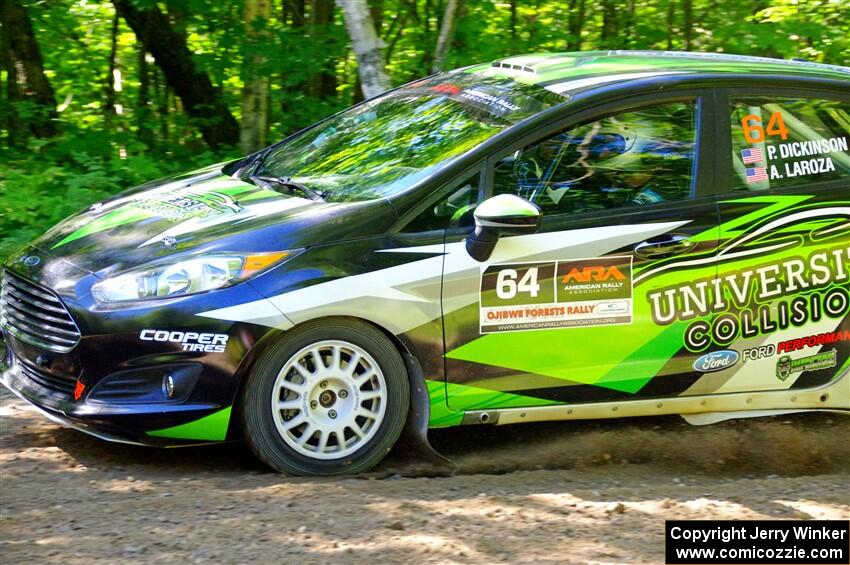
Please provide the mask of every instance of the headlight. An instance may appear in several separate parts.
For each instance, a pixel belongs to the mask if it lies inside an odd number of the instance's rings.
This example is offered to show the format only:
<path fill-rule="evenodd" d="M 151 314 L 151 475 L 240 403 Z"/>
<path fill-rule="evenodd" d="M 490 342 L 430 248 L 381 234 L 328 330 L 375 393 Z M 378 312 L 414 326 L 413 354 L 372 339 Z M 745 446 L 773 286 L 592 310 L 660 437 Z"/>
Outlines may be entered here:
<path fill-rule="evenodd" d="M 106 303 L 141 300 L 188 295 L 225 287 L 247 279 L 294 255 L 296 251 L 257 254 L 220 254 L 189 257 L 176 262 L 153 265 L 112 277 L 94 285 L 91 291 L 97 302 Z"/>

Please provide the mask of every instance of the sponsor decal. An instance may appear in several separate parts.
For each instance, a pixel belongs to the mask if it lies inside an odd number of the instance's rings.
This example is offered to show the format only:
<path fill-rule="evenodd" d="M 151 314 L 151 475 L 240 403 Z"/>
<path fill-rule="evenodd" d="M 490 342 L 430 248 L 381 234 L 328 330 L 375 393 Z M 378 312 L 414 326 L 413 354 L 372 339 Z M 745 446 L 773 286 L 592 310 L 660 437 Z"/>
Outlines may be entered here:
<path fill-rule="evenodd" d="M 224 352 L 229 339 L 228 334 L 204 333 L 162 330 L 150 329 L 143 329 L 139 335 L 139 339 L 144 341 L 168 342 L 181 344 L 183 351 L 218 353 Z"/>
<path fill-rule="evenodd" d="M 776 377 L 782 381 L 787 380 L 792 374 L 824 369 L 835 367 L 837 364 L 837 350 L 833 349 L 832 350 L 815 354 L 804 358 L 794 359 L 790 356 L 786 355 L 779 358 L 776 365 Z"/>
<path fill-rule="evenodd" d="M 757 360 L 771 357 L 777 354 L 785 354 L 797 351 L 805 348 L 818 347 L 837 343 L 850 340 L 850 330 L 837 330 L 783 341 L 776 344 L 768 344 L 750 348 L 743 350 L 742 354 L 744 363 Z"/>
<path fill-rule="evenodd" d="M 694 370 L 706 373 L 720 371 L 734 366 L 738 361 L 740 357 L 738 352 L 734 350 L 721 350 L 708 353 L 703 355 L 694 361 L 693 366 Z"/>
<path fill-rule="evenodd" d="M 487 266 L 482 272 L 480 290 L 480 332 L 486 333 L 599 325 L 628 324 L 632 322 L 632 256 L 618 256 L 547 262 Z"/>
<path fill-rule="evenodd" d="M 228 213 L 237 213 L 243 210 L 231 196 L 221 193 L 212 191 L 206 192 L 196 192 L 186 189 L 182 189 L 169 194 L 140 198 L 133 203 L 135 207 L 151 212 L 161 217 L 176 221 L 181 221 L 191 218 L 201 218 Z"/>
<path fill-rule="evenodd" d="M 768 344 L 743 350 L 743 362 L 752 361 L 771 357 L 776 354 L 776 344 Z"/>
<path fill-rule="evenodd" d="M 654 323 L 664 326 L 679 321 L 691 322 L 684 331 L 684 343 L 687 349 L 694 352 L 704 351 L 712 345 L 726 347 L 738 338 L 746 339 L 769 334 L 825 319 L 841 320 L 850 310 L 850 293 L 847 282 L 850 277 L 850 246 L 844 245 L 812 252 L 808 257 L 792 257 L 780 262 L 773 262 L 653 291 L 647 294 Z"/>
<path fill-rule="evenodd" d="M 496 114 L 504 115 L 521 109 L 520 106 L 506 99 L 497 97 L 478 89 L 468 88 L 459 93 L 459 96 L 470 101 L 486 107 L 492 112 Z"/>
<path fill-rule="evenodd" d="M 441 84 L 430 87 L 428 89 L 438 92 L 451 95 L 455 95 L 461 92 L 461 87 L 451 84 Z"/>
<path fill-rule="evenodd" d="M 22 259 L 23 264 L 29 267 L 37 266 L 41 262 L 40 257 L 33 255 L 27 256 Z"/>
<path fill-rule="evenodd" d="M 817 347 L 825 345 L 830 345 L 838 342 L 850 340 L 850 330 L 836 330 L 838 331 L 828 332 L 808 336 L 803 338 L 788 340 L 781 342 L 777 345 L 777 353 L 790 353 L 808 347 Z"/>

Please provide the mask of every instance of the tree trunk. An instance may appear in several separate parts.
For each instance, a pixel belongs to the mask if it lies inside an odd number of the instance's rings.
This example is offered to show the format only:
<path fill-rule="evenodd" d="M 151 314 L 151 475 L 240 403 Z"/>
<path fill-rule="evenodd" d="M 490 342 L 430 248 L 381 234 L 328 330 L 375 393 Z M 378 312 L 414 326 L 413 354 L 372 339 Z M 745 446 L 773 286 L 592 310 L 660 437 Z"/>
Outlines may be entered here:
<path fill-rule="evenodd" d="M 632 46 L 632 41 L 636 34 L 635 29 L 636 14 L 635 13 L 636 8 L 635 4 L 635 0 L 627 0 L 626 15 L 622 33 L 621 48 L 628 48 Z"/>
<path fill-rule="evenodd" d="M 585 0 L 570 0 L 569 9 L 569 22 L 568 27 L 570 38 L 567 45 L 567 51 L 580 51 L 582 43 L 581 35 L 584 24 L 585 12 Z"/>
<path fill-rule="evenodd" d="M 227 107 L 219 90 L 214 87 L 206 74 L 196 69 L 185 36 L 175 31 L 166 17 L 155 4 L 145 9 L 139 9 L 132 0 L 113 0 L 116 9 L 132 29 L 147 51 L 153 55 L 157 64 L 162 70 L 168 84 L 180 98 L 187 113 L 195 120 L 207 144 L 214 148 L 235 144 L 239 138 L 239 125 Z"/>
<path fill-rule="evenodd" d="M 245 57 L 243 67 L 244 85 L 242 91 L 242 119 L 240 125 L 240 150 L 245 154 L 253 152 L 265 146 L 268 126 L 268 101 L 269 79 L 256 70 L 264 65 L 265 59 L 255 54 Z M 265 27 L 270 15 L 270 4 L 268 0 L 244 0 L 244 23 L 246 42 L 250 49 L 263 42 L 267 35 Z"/>
<path fill-rule="evenodd" d="M 682 7 L 683 5 L 684 33 L 684 46 L 686 51 L 690 51 L 692 46 L 692 39 L 694 23 L 693 14 L 693 0 L 683 0 Z"/>
<path fill-rule="evenodd" d="M 26 9 L 17 0 L 0 0 L 0 24 L 2 24 L 2 57 L 7 73 L 7 103 L 12 104 L 25 103 L 29 106 L 26 127 L 29 133 L 40 138 L 52 137 L 58 134 L 55 94 L 44 72 L 42 58 Z M 25 135 L 24 126 L 17 115 L 17 111 L 13 110 L 10 119 L 10 131 L 17 140 Z"/>
<path fill-rule="evenodd" d="M 444 71 L 445 59 L 450 47 L 453 38 L 456 16 L 460 0 L 446 0 L 445 11 L 442 20 L 435 51 L 431 71 L 435 72 Z"/>
<path fill-rule="evenodd" d="M 291 25 L 295 28 L 302 28 L 305 24 L 305 0 L 284 0 L 283 5 L 287 12 L 291 12 Z"/>
<path fill-rule="evenodd" d="M 311 32 L 318 37 L 327 33 L 328 26 L 332 23 L 334 8 L 332 0 L 311 0 L 310 24 L 312 28 Z M 314 97 L 322 99 L 336 96 L 336 74 L 331 70 L 326 69 L 310 78 L 310 94 Z"/>
<path fill-rule="evenodd" d="M 675 21 L 675 0 L 669 0 L 667 15 L 667 50 L 672 50 L 673 46 L 674 29 Z"/>
<path fill-rule="evenodd" d="M 378 95 L 389 89 L 391 84 L 385 70 L 385 64 L 382 51 L 383 45 L 376 32 L 368 5 L 365 0 L 336 0 L 338 6 L 342 9 L 346 26 L 358 64 L 358 72 L 364 97 L 368 99 Z"/>
<path fill-rule="evenodd" d="M 602 4 L 603 16 L 602 28 L 600 38 L 603 49 L 613 49 L 619 47 L 619 40 L 617 37 L 618 28 L 617 13 L 617 8 L 614 0 L 603 0 Z"/>

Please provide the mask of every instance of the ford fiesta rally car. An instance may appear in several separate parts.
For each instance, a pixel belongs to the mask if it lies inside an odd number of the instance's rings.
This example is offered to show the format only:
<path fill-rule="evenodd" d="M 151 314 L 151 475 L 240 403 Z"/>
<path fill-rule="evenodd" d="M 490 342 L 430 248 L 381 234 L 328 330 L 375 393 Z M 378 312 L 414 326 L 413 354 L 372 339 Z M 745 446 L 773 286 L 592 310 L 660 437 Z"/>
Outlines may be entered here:
<path fill-rule="evenodd" d="M 141 186 L 71 217 L 7 260 L 2 278 L 2 327 L 8 355 L 2 383 L 54 419 L 107 440 L 170 446 L 244 438 L 262 460 L 279 471 L 303 474 L 358 473 L 378 463 L 405 429 L 425 447 L 428 427 L 680 413 L 694 423 L 812 409 L 848 411 L 850 402 L 850 68 L 735 56 L 617 51 L 517 56 L 429 77 L 359 104 L 244 159 Z"/>

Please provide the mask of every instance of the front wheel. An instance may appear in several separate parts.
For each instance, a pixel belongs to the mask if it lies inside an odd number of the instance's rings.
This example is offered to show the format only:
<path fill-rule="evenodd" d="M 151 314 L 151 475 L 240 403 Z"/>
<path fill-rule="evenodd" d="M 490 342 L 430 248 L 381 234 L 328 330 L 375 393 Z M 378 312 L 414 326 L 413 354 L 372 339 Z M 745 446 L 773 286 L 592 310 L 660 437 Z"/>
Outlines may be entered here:
<path fill-rule="evenodd" d="M 241 422 L 247 443 L 259 458 L 277 471 L 300 475 L 333 475 L 366 471 L 379 462 L 398 439 L 405 422 L 409 403 L 409 383 L 404 362 L 393 344 L 376 328 L 354 320 L 339 319 L 306 324 L 289 332 L 260 358 L 249 375 L 241 397 Z"/>

